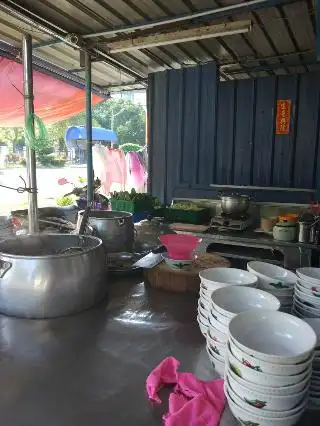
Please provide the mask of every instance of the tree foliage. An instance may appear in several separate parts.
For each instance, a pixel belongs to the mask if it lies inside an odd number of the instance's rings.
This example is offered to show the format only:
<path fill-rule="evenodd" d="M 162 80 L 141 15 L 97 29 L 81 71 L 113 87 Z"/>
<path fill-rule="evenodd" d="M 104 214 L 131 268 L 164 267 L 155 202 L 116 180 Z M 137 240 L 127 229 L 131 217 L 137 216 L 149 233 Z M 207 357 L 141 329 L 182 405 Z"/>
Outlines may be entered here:
<path fill-rule="evenodd" d="M 125 143 L 134 143 L 143 146 L 145 143 L 145 124 L 146 116 L 145 111 L 142 105 L 132 103 L 131 101 L 122 99 L 119 100 L 111 99 L 100 103 L 92 108 L 93 126 L 102 127 L 113 130 L 117 133 L 120 146 Z M 46 126 L 49 138 L 49 144 L 48 148 L 54 148 L 61 151 L 65 149 L 64 137 L 66 129 L 71 126 L 85 126 L 85 114 L 84 112 L 66 120 L 51 124 Z M 11 150 L 16 143 L 21 143 L 24 139 L 23 128 L 0 128 L 0 142 L 6 142 Z"/>

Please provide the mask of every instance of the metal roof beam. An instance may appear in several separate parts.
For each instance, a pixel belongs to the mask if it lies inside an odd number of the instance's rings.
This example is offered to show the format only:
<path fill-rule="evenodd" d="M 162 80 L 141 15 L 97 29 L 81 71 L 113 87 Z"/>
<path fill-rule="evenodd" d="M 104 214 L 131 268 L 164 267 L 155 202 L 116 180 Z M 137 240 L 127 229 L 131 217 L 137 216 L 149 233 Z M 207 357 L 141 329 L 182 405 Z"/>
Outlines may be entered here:
<path fill-rule="evenodd" d="M 118 33 L 123 32 L 130 32 L 138 30 L 144 30 L 165 25 L 204 17 L 215 18 L 222 18 L 231 16 L 237 13 L 250 12 L 258 9 L 265 8 L 274 7 L 278 5 L 284 5 L 292 3 L 300 0 L 252 0 L 240 3 L 222 7 L 206 9 L 204 10 L 187 14 L 178 15 L 174 17 L 166 18 L 143 23 L 117 27 L 111 30 L 101 31 L 81 36 L 85 39 L 89 38 L 103 36 L 113 36 Z"/>
<path fill-rule="evenodd" d="M 114 36 L 118 33 L 131 32 L 138 30 L 145 30 L 160 26 L 196 19 L 207 17 L 208 18 L 216 18 L 214 19 L 229 17 L 239 13 L 247 12 L 248 13 L 259 9 L 285 5 L 297 2 L 298 0 L 251 0 L 249 1 L 224 7 L 212 8 L 187 14 L 178 15 L 174 17 L 160 19 L 142 23 L 129 25 L 122 25 L 111 30 L 106 28 L 106 30 L 83 35 L 81 37 L 84 39 L 93 38 L 102 36 L 106 37 L 110 36 Z M 64 40 L 54 38 L 43 43 L 55 44 L 60 43 Z M 44 44 L 38 43 L 33 46 L 33 48 L 39 48 L 49 44 Z"/>
<path fill-rule="evenodd" d="M 223 66 L 222 64 L 221 68 L 226 72 L 231 75 L 242 73 L 245 71 L 256 72 L 272 71 L 273 70 L 286 68 L 297 67 L 312 65 L 319 65 L 319 61 L 318 63 L 316 59 L 312 60 L 306 61 L 298 61 L 290 63 L 284 63 L 286 64 L 281 63 L 264 65 L 260 66 L 247 67 L 243 65 L 240 69 L 236 70 L 228 69 L 228 66 Z"/>
<path fill-rule="evenodd" d="M 106 53 L 98 49 L 89 49 L 85 46 L 81 45 L 81 37 L 79 37 L 79 42 L 74 42 L 72 35 L 70 36 L 67 31 L 55 25 L 51 24 L 45 19 L 36 15 L 12 0 L 2 0 L 0 3 L 0 10 L 3 10 L 11 16 L 13 16 L 23 22 L 36 28 L 44 33 L 52 36 L 56 39 L 58 39 L 70 46 L 79 50 L 81 50 L 90 54 L 97 58 L 98 56 L 107 63 L 117 69 L 121 70 L 128 75 L 135 78 L 144 78 L 141 74 L 132 70 L 130 67 L 111 57 Z"/>
<path fill-rule="evenodd" d="M 252 24 L 250 20 L 246 20 L 242 21 L 238 21 L 219 24 L 202 26 L 194 28 L 164 33 L 160 33 L 153 35 L 132 38 L 125 40 L 111 42 L 106 44 L 109 53 L 127 52 L 127 51 L 161 46 L 190 41 L 212 38 L 249 32 L 252 28 Z"/>

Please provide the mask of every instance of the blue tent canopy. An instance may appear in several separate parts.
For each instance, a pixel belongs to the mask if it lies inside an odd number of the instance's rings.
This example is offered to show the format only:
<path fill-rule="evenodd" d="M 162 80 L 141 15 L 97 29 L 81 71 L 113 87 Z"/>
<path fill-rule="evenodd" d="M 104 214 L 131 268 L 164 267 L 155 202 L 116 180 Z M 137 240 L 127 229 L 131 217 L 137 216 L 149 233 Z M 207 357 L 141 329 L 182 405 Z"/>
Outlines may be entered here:
<path fill-rule="evenodd" d="M 92 141 L 109 141 L 115 143 L 117 140 L 117 136 L 115 132 L 109 129 L 102 128 L 96 127 L 92 127 Z M 70 146 L 70 142 L 80 140 L 86 141 L 86 128 L 82 126 L 72 126 L 67 129 L 65 135 L 65 141 L 68 146 Z"/>

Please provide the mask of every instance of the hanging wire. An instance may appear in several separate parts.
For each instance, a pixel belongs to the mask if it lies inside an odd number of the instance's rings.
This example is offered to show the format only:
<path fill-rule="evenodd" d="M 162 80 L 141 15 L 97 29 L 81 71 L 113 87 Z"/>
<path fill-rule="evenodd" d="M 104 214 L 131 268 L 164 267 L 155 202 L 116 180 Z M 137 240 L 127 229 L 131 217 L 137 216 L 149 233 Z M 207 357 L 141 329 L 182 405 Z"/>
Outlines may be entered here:
<path fill-rule="evenodd" d="M 22 176 L 19 176 L 22 181 L 23 181 L 24 185 L 24 187 L 16 187 L 18 188 L 8 186 L 6 185 L 0 184 L 0 188 L 1 187 L 8 189 L 13 190 L 21 194 L 25 192 L 32 193 L 37 193 L 37 188 L 29 188 L 27 187 L 26 182 Z"/>

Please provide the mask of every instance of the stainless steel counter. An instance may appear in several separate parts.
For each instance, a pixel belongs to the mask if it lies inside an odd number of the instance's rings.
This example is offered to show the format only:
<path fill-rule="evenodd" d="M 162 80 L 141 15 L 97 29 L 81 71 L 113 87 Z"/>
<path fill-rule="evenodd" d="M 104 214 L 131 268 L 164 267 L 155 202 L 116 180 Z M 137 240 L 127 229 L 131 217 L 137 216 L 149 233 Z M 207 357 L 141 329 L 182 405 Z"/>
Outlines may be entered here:
<path fill-rule="evenodd" d="M 78 315 L 48 320 L 27 320 L 0 316 L 0 381 L 1 385 L 0 400 L 0 412 L 1 424 L 5 426 L 125 426 L 162 426 L 161 417 L 168 405 L 154 406 L 146 399 L 144 384 L 148 374 L 165 356 L 172 355 L 181 361 L 181 370 L 194 372 L 201 379 L 209 379 L 215 376 L 205 350 L 205 341 L 198 328 L 196 320 L 197 295 L 180 294 L 176 295 L 145 288 L 140 279 L 129 278 L 116 281 L 110 286 L 109 298 L 98 306 Z M 221 426 L 233 426 L 237 424 L 227 408 L 221 422 Z M 303 426 L 314 425 L 319 416 L 306 414 L 301 422 Z"/>
<path fill-rule="evenodd" d="M 264 245 L 272 247 L 285 247 L 287 248 L 292 247 L 296 248 L 305 249 L 319 250 L 320 247 L 312 244 L 306 243 L 300 243 L 296 241 L 290 242 L 274 240 L 273 236 L 251 230 L 246 230 L 244 231 L 224 231 L 209 233 L 210 232 L 202 234 L 204 238 L 212 238 L 216 240 L 223 240 L 234 241 L 244 243 L 254 243 L 260 245 L 258 246 Z"/>

